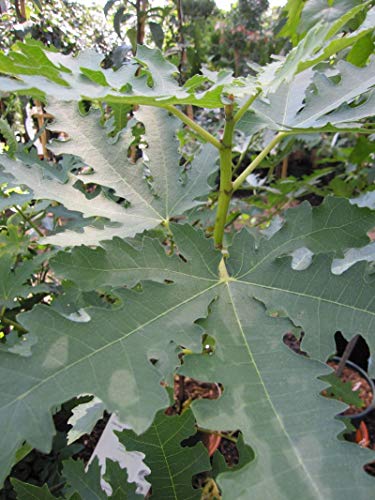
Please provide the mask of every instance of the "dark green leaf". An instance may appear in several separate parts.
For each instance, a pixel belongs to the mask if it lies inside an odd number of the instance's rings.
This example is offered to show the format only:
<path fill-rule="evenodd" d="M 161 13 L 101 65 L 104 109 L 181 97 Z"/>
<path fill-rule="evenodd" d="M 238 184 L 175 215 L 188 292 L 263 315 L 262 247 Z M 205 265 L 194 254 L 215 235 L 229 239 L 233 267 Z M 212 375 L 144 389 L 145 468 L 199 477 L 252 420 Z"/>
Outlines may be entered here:
<path fill-rule="evenodd" d="M 160 24 L 153 22 L 149 22 L 149 25 L 153 41 L 159 49 L 162 49 L 163 44 L 164 40 L 164 35 L 162 27 Z"/>
<path fill-rule="evenodd" d="M 17 494 L 17 500 L 54 500 L 56 497 L 51 494 L 49 490 L 47 485 L 43 485 L 42 487 L 38 487 L 28 483 L 22 482 L 15 478 L 11 478 L 11 482 Z"/>
<path fill-rule="evenodd" d="M 147 479 L 152 483 L 152 496 L 155 500 L 174 499 L 201 499 L 201 491 L 192 489 L 192 476 L 201 472 L 208 471 L 211 467 L 207 451 L 202 442 L 193 447 L 181 446 L 182 441 L 196 433 L 194 416 L 191 411 L 187 409 L 182 415 L 168 416 L 162 411 L 158 412 L 152 425 L 144 434 L 137 436 L 133 431 L 124 430 L 118 437 L 128 451 L 141 451 L 146 455 L 145 462 L 151 469 L 151 473 Z"/>
<path fill-rule="evenodd" d="M 13 132 L 9 125 L 5 120 L 1 119 L 0 120 L 0 135 L 1 137 L 2 135 L 5 140 L 8 147 L 8 151 L 7 151 L 10 157 L 14 157 L 15 153 L 17 149 L 17 142 Z"/>

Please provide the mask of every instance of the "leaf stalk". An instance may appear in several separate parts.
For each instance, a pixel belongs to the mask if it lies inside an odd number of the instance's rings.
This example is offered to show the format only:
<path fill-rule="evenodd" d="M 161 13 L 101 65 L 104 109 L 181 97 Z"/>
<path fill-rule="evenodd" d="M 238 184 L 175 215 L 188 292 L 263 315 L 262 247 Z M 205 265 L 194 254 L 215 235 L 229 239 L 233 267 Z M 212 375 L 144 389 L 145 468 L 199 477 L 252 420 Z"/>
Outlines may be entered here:
<path fill-rule="evenodd" d="M 267 146 L 263 150 L 237 178 L 233 183 L 233 191 L 236 191 L 242 184 L 246 179 L 259 165 L 268 154 L 282 139 L 289 134 L 285 132 L 279 132 Z"/>
<path fill-rule="evenodd" d="M 168 105 L 164 107 L 171 113 L 177 117 L 191 129 L 195 131 L 200 137 L 210 143 L 218 149 L 221 150 L 222 146 L 221 142 L 218 140 L 211 134 L 194 121 L 192 120 L 186 115 L 181 111 L 172 105 Z"/>
<path fill-rule="evenodd" d="M 258 89 L 254 95 L 250 96 L 250 97 L 240 109 L 239 109 L 234 117 L 234 123 L 236 124 L 243 116 L 249 108 L 259 95 L 261 93 L 261 89 Z"/>
<path fill-rule="evenodd" d="M 2 314 L 0 317 L 0 322 L 4 324 L 5 325 L 11 326 L 21 333 L 27 333 L 27 330 L 18 323 L 14 321 L 7 318 Z"/>
<path fill-rule="evenodd" d="M 44 237 L 44 235 L 32 220 L 32 219 L 25 214 L 24 213 L 22 210 L 15 205 L 13 206 L 17 213 L 35 230 L 39 236 Z"/>

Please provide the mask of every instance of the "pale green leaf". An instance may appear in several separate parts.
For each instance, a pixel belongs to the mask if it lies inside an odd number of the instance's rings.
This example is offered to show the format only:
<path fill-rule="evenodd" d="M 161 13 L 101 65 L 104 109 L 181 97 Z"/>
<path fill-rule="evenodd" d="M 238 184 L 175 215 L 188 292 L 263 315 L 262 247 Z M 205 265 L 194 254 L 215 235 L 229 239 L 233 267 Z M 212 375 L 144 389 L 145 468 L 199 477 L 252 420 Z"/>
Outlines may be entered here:
<path fill-rule="evenodd" d="M 13 91 L 33 95 L 36 91 L 39 98 L 44 95 L 66 101 L 75 100 L 102 100 L 109 104 L 145 104 L 160 107 L 173 104 L 190 104 L 210 108 L 223 107 L 222 94 L 228 83 L 234 84 L 231 78 L 220 78 L 220 74 L 211 81 L 212 85 L 208 89 L 198 92 L 180 87 L 177 78 L 178 68 L 165 59 L 159 49 L 152 49 L 145 46 L 138 46 L 136 56 L 131 64 L 125 65 L 115 71 L 111 69 L 104 70 L 100 64 L 102 57 L 93 51 L 86 51 L 74 57 L 43 50 L 39 44 L 29 41 L 25 43 L 18 43 L 8 55 L 0 54 L 0 71 L 6 75 L 19 77 L 15 79 L 0 77 L 0 91 L 6 92 Z M 138 62 L 142 65 L 143 71 L 137 76 Z M 33 60 L 40 60 L 40 65 L 35 66 Z"/>
<path fill-rule="evenodd" d="M 338 62 L 337 68 L 340 78 L 339 82 L 335 82 L 324 74 L 317 72 L 313 74 L 311 68 L 298 74 L 290 84 L 283 83 L 276 92 L 268 95 L 266 99 L 258 99 L 253 106 L 254 112 L 274 130 L 314 130 L 318 131 L 329 125 L 338 129 L 342 128 L 359 128 L 358 120 L 375 114 L 374 99 L 371 93 L 362 99 L 359 103 L 352 107 L 348 107 L 355 99 L 369 91 L 375 84 L 375 58 L 366 67 L 360 68 L 354 67 L 350 64 L 343 61 Z"/>
<path fill-rule="evenodd" d="M 305 4 L 301 14 L 301 21 L 298 29 L 300 33 L 306 32 L 309 28 L 313 26 L 322 19 L 328 23 L 333 23 L 336 21 L 352 9 L 359 6 L 357 0 L 308 0 Z"/>
<path fill-rule="evenodd" d="M 196 199 L 206 197 L 211 189 L 207 180 L 216 168 L 217 153 L 210 144 L 204 145 L 189 167 L 185 171 L 180 165 L 180 157 L 176 136 L 177 120 L 159 109 L 141 109 L 137 115 L 138 119 L 144 122 L 146 129 L 145 137 L 149 146 L 146 152 L 149 159 L 146 163 L 153 180 L 147 180 L 144 162 L 140 159 L 134 166 L 128 158 L 128 149 L 132 140 L 131 131 L 127 130 L 114 141 L 109 141 L 104 130 L 99 126 L 97 114 L 93 113 L 87 117 L 81 116 L 75 103 L 51 105 L 50 111 L 58 117 L 54 126 L 56 130 L 62 130 L 69 133 L 70 141 L 55 143 L 53 149 L 56 154 L 74 154 L 79 156 L 84 164 L 94 169 L 91 175 L 69 175 L 69 180 L 64 184 L 47 176 L 38 163 L 33 164 L 32 160 L 26 165 L 2 155 L 0 159 L 0 165 L 8 173 L 4 180 L 8 180 L 10 176 L 13 184 L 27 185 L 32 190 L 34 199 L 48 199 L 58 201 L 70 210 L 82 213 L 86 217 L 101 217 L 109 220 L 111 224 L 99 231 L 89 219 L 85 228 L 78 233 L 68 230 L 49 237 L 46 241 L 60 245 L 94 244 L 117 235 L 124 237 L 131 236 L 151 228 L 202 203 Z M 124 198 L 129 205 L 127 208 L 101 194 L 90 200 L 75 187 L 77 178 L 87 183 L 93 183 L 114 189 L 115 195 Z"/>
<path fill-rule="evenodd" d="M 19 360 L 16 373 L 12 372 L 13 361 L 8 353 L 0 353 L 1 422 L 8 422 L 17 414 L 17 426 L 9 426 L 0 446 L 1 471 L 7 472 L 17 445 L 24 440 L 42 450 L 48 450 L 52 434 L 50 408 L 78 394 L 96 394 L 110 411 L 114 410 L 138 432 L 144 432 L 151 424 L 156 412 L 168 404 L 158 373 L 147 360 L 157 359 L 171 341 L 196 353 L 201 351 L 201 337 L 204 330 L 216 340 L 213 355 L 195 354 L 184 357 L 183 373 L 201 380 L 221 382 L 225 388 L 219 400 L 195 401 L 193 408 L 201 427 L 220 430 L 241 430 L 245 440 L 254 450 L 256 459 L 235 473 L 221 475 L 219 481 L 227 498 L 277 498 L 280 493 L 286 498 L 322 499 L 350 499 L 355 492 L 357 498 L 367 500 L 373 492 L 373 479 L 366 475 L 361 466 L 373 457 L 372 452 L 339 440 L 337 436 L 344 426 L 333 417 L 343 409 L 343 404 L 318 396 L 325 384 L 317 378 L 330 371 L 323 362 L 334 350 L 333 333 L 340 329 L 348 338 L 360 332 L 371 348 L 375 348 L 372 332 L 375 282 L 362 264 L 339 276 L 330 273 L 332 253 L 340 254 L 348 245 L 364 245 L 366 232 L 375 222 L 371 211 L 351 206 L 344 200 L 330 200 L 314 211 L 307 205 L 288 211 L 284 226 L 273 237 L 256 240 L 246 230 L 235 238 L 225 270 L 219 263 L 221 255 L 201 233 L 186 226 L 172 226 L 175 242 L 182 257 L 166 255 L 164 249 L 145 238 L 143 250 L 132 249 L 116 240 L 107 249 L 98 249 L 87 262 L 100 273 L 99 283 L 82 280 L 83 286 L 121 285 L 113 292 L 121 298 L 123 306 L 113 311 L 88 307 L 89 320 L 85 323 L 71 322 L 46 306 L 40 306 L 17 318 L 28 329 L 39 334 L 32 358 Z M 306 332 L 302 348 L 321 361 L 299 357 L 282 343 L 282 336 L 292 328 L 294 323 Z M 299 247 L 309 247 L 316 255 L 307 271 L 293 271 L 289 254 Z M 142 290 L 126 289 L 140 281 Z M 11 389 L 7 383 L 11 372 L 13 383 Z M 120 253 L 112 253 L 117 245 Z"/>
<path fill-rule="evenodd" d="M 355 32 L 342 32 L 346 24 L 360 13 L 366 12 L 370 7 L 371 1 L 358 4 L 355 1 L 350 10 L 340 10 L 340 14 L 334 23 L 329 23 L 326 18 L 319 13 L 319 17 L 308 32 L 305 37 L 301 39 L 297 46 L 290 51 L 285 58 L 267 65 L 261 69 L 258 78 L 261 86 L 265 88 L 266 92 L 275 92 L 282 83 L 292 81 L 295 75 L 323 61 L 327 61 L 330 57 L 353 45 L 374 31 L 374 21 L 375 9 L 370 9 L 367 13 L 364 21 Z M 306 7 L 316 0 L 307 2 Z M 317 0 L 325 3 L 327 0 Z M 290 6 L 294 10 L 297 6 Z M 298 9 L 302 6 L 300 1 Z"/>

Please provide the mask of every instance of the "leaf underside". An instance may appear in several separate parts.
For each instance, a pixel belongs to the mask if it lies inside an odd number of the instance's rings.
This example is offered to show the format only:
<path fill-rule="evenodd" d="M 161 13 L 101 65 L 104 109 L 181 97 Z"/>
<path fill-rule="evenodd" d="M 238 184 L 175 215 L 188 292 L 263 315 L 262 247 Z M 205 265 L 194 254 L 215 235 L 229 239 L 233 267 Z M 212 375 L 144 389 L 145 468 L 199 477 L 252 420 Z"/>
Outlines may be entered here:
<path fill-rule="evenodd" d="M 131 131 L 126 131 L 120 134 L 116 141 L 109 141 L 104 130 L 98 123 L 98 113 L 92 113 L 87 118 L 80 115 L 76 103 L 56 103 L 48 108 L 57 118 L 54 124 L 54 129 L 69 133 L 70 140 L 54 144 L 52 148 L 56 154 L 74 154 L 80 157 L 81 161 L 92 169 L 92 174 L 69 174 L 69 180 L 64 183 L 47 175 L 38 164 L 25 165 L 20 161 L 1 155 L 0 161 L 5 181 L 26 186 L 32 190 L 34 199 L 47 199 L 57 201 L 70 211 L 79 212 L 87 219 L 86 225 L 77 232 L 68 229 L 46 238 L 46 242 L 64 246 L 82 244 L 97 244 L 101 241 L 115 236 L 128 237 L 152 228 L 202 203 L 196 199 L 206 197 L 211 189 L 206 179 L 216 170 L 217 153 L 210 144 L 205 144 L 187 169 L 180 167 L 180 156 L 175 135 L 178 128 L 177 119 L 168 116 L 164 110 L 148 108 L 143 109 L 137 113 L 138 120 L 144 123 L 146 128 L 145 138 L 148 144 L 147 155 L 150 159 L 132 164 L 128 157 L 128 150 L 132 140 Z M 113 189 L 116 196 L 124 200 L 128 205 L 111 200 L 102 193 L 92 199 L 87 198 L 76 186 L 77 180 Z M 106 224 L 102 230 L 92 224 L 93 218 L 102 217 Z M 146 180 L 147 169 L 152 177 L 151 181 Z"/>

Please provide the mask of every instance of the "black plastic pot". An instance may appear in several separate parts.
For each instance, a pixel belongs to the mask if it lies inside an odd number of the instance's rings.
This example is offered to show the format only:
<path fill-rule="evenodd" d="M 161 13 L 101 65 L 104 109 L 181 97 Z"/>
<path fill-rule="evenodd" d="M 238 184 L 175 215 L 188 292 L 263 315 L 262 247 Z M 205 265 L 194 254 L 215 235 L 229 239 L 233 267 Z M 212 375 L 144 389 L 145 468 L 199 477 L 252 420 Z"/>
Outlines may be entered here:
<path fill-rule="evenodd" d="M 360 423 L 364 418 L 368 414 L 375 409 L 375 385 L 373 381 L 365 371 L 360 367 L 354 363 L 348 360 L 345 364 L 350 368 L 358 372 L 368 383 L 371 388 L 373 396 L 372 403 L 365 409 L 361 412 L 354 415 L 347 415 L 339 414 L 338 417 L 345 418 L 349 418 L 354 425 L 358 427 Z M 330 361 L 340 362 L 340 357 L 331 357 Z"/>

